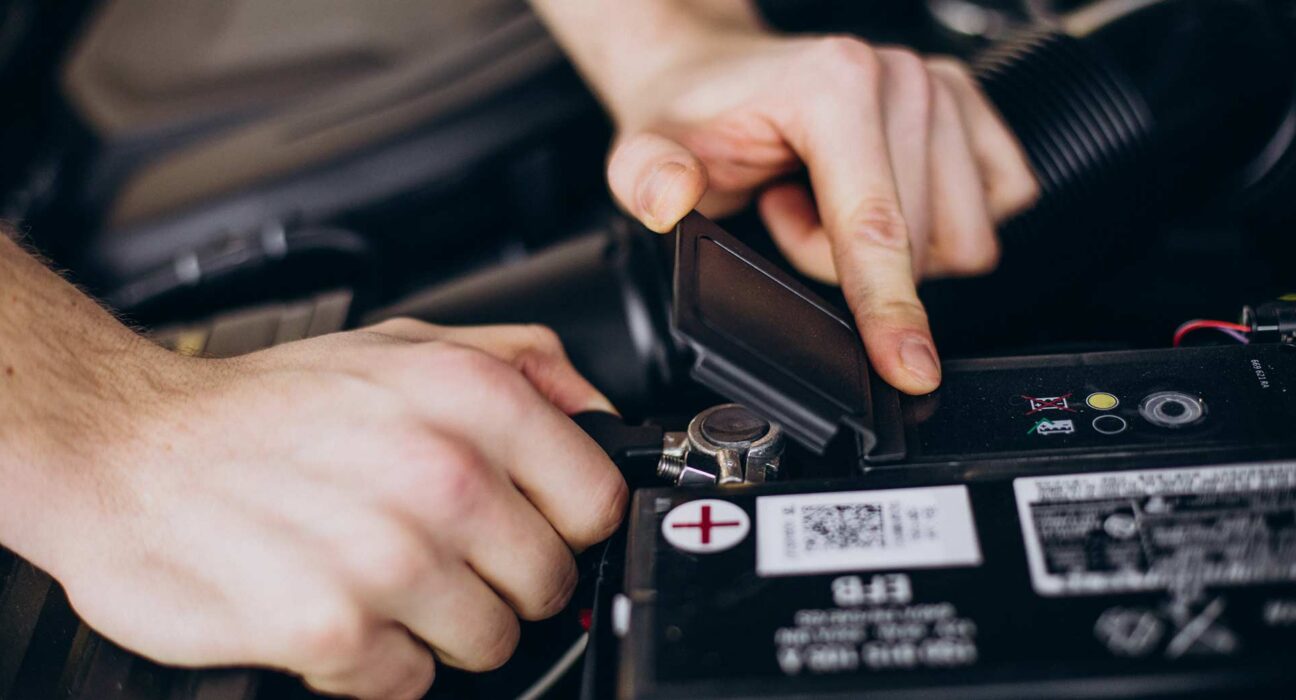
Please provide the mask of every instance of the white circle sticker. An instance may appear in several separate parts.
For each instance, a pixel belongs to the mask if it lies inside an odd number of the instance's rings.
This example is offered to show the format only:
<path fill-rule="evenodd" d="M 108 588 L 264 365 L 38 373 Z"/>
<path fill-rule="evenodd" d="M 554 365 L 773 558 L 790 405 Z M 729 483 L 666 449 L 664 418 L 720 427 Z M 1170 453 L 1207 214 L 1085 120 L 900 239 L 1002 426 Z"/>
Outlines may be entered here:
<path fill-rule="evenodd" d="M 662 533 L 667 542 L 678 549 L 694 553 L 710 553 L 726 550 L 736 545 L 744 539 L 750 530 L 750 521 L 747 513 L 733 503 L 715 499 L 701 499 L 680 504 L 668 513 L 662 521 Z"/>

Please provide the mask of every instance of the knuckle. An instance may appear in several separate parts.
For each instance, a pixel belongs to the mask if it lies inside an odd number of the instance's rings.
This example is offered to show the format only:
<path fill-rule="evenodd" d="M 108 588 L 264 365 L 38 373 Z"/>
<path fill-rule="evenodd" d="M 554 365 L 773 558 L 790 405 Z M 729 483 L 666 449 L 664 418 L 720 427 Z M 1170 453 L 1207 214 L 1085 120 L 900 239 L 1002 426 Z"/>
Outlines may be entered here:
<path fill-rule="evenodd" d="M 427 572 L 428 566 L 427 559 L 409 537 L 399 532 L 390 532 L 373 539 L 365 539 L 363 551 L 354 556 L 351 565 L 363 586 L 383 597 L 390 597 L 416 588 Z"/>
<path fill-rule="evenodd" d="M 848 218 L 848 233 L 858 232 L 865 240 L 896 250 L 907 250 L 910 244 L 908 227 L 897 201 L 893 198 L 872 197 L 863 200 Z"/>
<path fill-rule="evenodd" d="M 607 495 L 600 500 L 604 507 L 596 510 L 595 527 L 596 541 L 600 541 L 611 535 L 623 520 L 627 506 L 628 496 L 628 485 L 619 472 L 612 471 L 608 479 Z"/>
<path fill-rule="evenodd" d="M 1027 164 L 1022 157 L 1019 162 L 1010 162 L 1001 169 L 1006 172 L 993 178 L 988 196 L 995 219 L 1001 222 L 1016 216 L 1030 208 L 1037 202 L 1041 194 L 1038 183 Z"/>
<path fill-rule="evenodd" d="M 539 325 L 531 325 L 522 327 L 526 335 L 525 345 L 514 361 L 514 365 L 525 374 L 544 370 L 551 367 L 568 363 L 567 356 L 562 342 L 558 334 L 547 326 Z"/>
<path fill-rule="evenodd" d="M 1015 178 L 1008 198 L 1010 211 L 1015 214 L 1028 208 L 1037 202 L 1041 193 L 1039 185 L 1035 177 L 1033 177 L 1028 166 L 1023 168 L 1019 177 Z"/>
<path fill-rule="evenodd" d="M 528 339 L 528 343 L 531 347 L 541 351 L 546 354 L 559 354 L 563 352 L 563 344 L 558 333 L 548 326 L 540 324 L 530 324 L 523 327 Z"/>
<path fill-rule="evenodd" d="M 914 299 L 892 298 L 894 299 L 879 300 L 860 310 L 858 314 L 860 326 L 906 328 L 917 325 L 927 326 L 927 313 L 921 303 Z"/>
<path fill-rule="evenodd" d="M 397 517 L 403 513 L 415 513 L 420 521 L 439 529 L 452 529 L 460 525 L 461 521 L 479 512 L 491 488 L 491 470 L 485 459 L 472 444 L 439 432 L 430 434 L 426 426 L 413 426 L 397 433 L 396 439 L 405 444 L 385 454 L 392 467 L 380 472 L 373 487 L 376 506 L 384 515 Z M 383 530 L 384 534 L 391 533 L 389 547 L 403 546 L 414 550 L 416 554 L 424 551 L 420 546 L 400 538 L 410 536 L 397 525 Z M 401 558 L 401 552 L 379 552 L 371 555 L 362 555 L 376 560 Z"/>
<path fill-rule="evenodd" d="M 880 62 L 877 52 L 865 42 L 850 36 L 839 35 L 826 37 L 818 41 L 815 48 L 816 54 L 831 66 L 837 68 L 846 67 L 867 72 L 877 72 L 880 68 Z"/>
<path fill-rule="evenodd" d="M 524 619 L 535 621 L 549 618 L 562 610 L 571 598 L 577 584 L 578 576 L 574 560 L 569 552 L 563 551 L 561 555 L 544 564 L 545 575 L 530 600 L 524 604 L 519 612 Z"/>
<path fill-rule="evenodd" d="M 397 700 L 418 700 L 426 695 L 434 682 L 436 674 L 436 663 L 430 654 L 424 654 L 417 669 L 409 675 L 404 684 L 392 691 L 391 696 Z"/>
<path fill-rule="evenodd" d="M 457 446 L 439 433 L 430 433 L 426 424 L 414 416 L 401 415 L 376 435 L 377 443 L 372 449 L 376 461 L 389 465 L 386 469 L 378 471 L 370 484 L 381 507 L 399 507 L 421 504 L 431 494 L 436 492 L 439 471 L 448 464 L 468 457 L 459 453 Z M 455 469 L 457 464 L 449 464 L 449 469 Z"/>
<path fill-rule="evenodd" d="M 883 68 L 881 59 L 873 48 L 859 39 L 843 36 L 832 36 L 814 41 L 807 53 L 808 67 L 829 84 L 845 86 L 850 93 L 864 94 L 879 83 Z"/>
<path fill-rule="evenodd" d="M 520 377 L 514 368 L 502 361 L 484 352 L 471 348 L 454 347 L 445 349 L 448 368 L 454 375 L 470 382 L 484 393 L 507 396 L 517 391 Z"/>
<path fill-rule="evenodd" d="M 418 700 L 426 695 L 430 689 L 435 679 L 436 671 L 435 663 L 430 654 L 425 653 L 415 668 L 410 671 L 400 684 L 391 689 L 389 696 L 395 700 Z"/>
<path fill-rule="evenodd" d="M 596 491 L 597 495 L 590 507 L 586 509 L 585 516 L 573 538 L 573 544 L 580 548 L 584 548 L 600 542 L 614 533 L 619 526 L 624 516 L 628 498 L 628 486 L 618 472 L 611 471 L 600 488 Z"/>
<path fill-rule="evenodd" d="M 338 601 L 330 604 L 312 608 L 309 614 L 303 616 L 289 642 L 301 652 L 303 670 L 314 675 L 337 676 L 350 672 L 363 652 L 368 641 L 368 630 L 363 616 L 358 607 L 350 603 Z"/>
<path fill-rule="evenodd" d="M 439 452 L 436 471 L 430 490 L 435 507 L 431 516 L 442 525 L 452 526 L 478 512 L 489 491 L 489 480 L 487 471 L 479 456 L 465 447 L 443 447 Z"/>
<path fill-rule="evenodd" d="M 434 377 L 438 385 L 446 388 L 446 394 L 451 395 L 461 392 L 490 398 L 493 410 L 500 412 L 501 421 L 521 418 L 515 411 L 523 406 L 529 385 L 518 370 L 511 365 L 485 352 L 469 347 L 446 344 L 438 348 L 434 356 L 427 358 L 419 365 L 422 369 L 420 378 L 425 384 L 428 377 Z"/>
<path fill-rule="evenodd" d="M 949 258 L 943 261 L 944 271 L 943 275 L 957 277 L 972 277 L 984 275 L 993 271 L 998 265 L 998 254 L 981 252 L 971 253 Z"/>
<path fill-rule="evenodd" d="M 517 618 L 510 614 L 501 614 L 498 624 L 491 626 L 492 635 L 484 641 L 479 651 L 465 660 L 465 670 L 476 672 L 491 671 L 503 666 L 512 656 L 518 645 L 520 637 L 520 626 Z"/>
<path fill-rule="evenodd" d="M 968 256 L 965 269 L 968 274 L 975 275 L 981 275 L 989 273 L 998 267 L 1001 256 L 1001 249 L 992 230 L 979 234 L 979 240 L 983 242 L 971 250 Z"/>

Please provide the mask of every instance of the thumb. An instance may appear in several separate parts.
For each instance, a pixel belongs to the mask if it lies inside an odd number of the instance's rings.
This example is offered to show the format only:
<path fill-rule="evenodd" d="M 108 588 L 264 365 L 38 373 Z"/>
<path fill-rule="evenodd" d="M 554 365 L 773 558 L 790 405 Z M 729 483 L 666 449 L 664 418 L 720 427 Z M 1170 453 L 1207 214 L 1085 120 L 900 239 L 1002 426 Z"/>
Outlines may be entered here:
<path fill-rule="evenodd" d="M 621 206 L 648 228 L 659 233 L 669 232 L 684 216 L 697 206 L 707 188 L 708 180 L 705 168 L 697 157 L 682 145 L 668 138 L 648 132 L 639 132 L 618 140 L 609 159 L 608 178 L 613 195 Z"/>

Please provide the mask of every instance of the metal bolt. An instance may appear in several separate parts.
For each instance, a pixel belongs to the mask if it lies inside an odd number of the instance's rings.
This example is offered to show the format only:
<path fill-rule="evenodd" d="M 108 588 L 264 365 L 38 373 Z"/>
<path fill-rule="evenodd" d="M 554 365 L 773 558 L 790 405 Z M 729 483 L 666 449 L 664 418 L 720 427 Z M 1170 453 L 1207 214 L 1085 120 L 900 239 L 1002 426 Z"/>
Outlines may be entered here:
<path fill-rule="evenodd" d="M 677 483 L 686 466 L 684 458 L 663 452 L 659 460 L 656 471 L 658 476 L 673 483 Z"/>

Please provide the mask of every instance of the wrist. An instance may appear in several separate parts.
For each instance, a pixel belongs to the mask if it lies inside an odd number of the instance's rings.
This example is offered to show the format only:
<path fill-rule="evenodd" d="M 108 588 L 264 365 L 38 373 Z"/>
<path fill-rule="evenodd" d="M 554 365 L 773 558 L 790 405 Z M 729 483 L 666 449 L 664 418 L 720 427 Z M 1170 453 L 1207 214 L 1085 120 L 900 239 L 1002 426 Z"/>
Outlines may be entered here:
<path fill-rule="evenodd" d="M 105 509 L 127 506 L 113 489 L 123 481 L 119 477 L 133 466 L 129 448 L 147 429 L 144 418 L 162 404 L 161 397 L 176 383 L 183 359 L 143 339 L 7 239 L 0 237 L 0 382 L 0 543 L 53 573 L 59 560 L 94 534 Z"/>
<path fill-rule="evenodd" d="M 153 417 L 170 402 L 164 399 L 178 386 L 176 372 L 182 359 L 123 328 L 74 359 L 59 357 L 57 371 L 41 371 L 40 366 L 25 362 L 7 379 L 12 390 L 0 406 L 0 442 L 6 453 L 0 457 L 0 478 L 6 486 L 0 500 L 0 542 L 59 578 L 67 561 L 85 558 L 78 548 L 95 545 L 96 537 L 123 516 L 141 509 L 133 476 L 143 468 L 157 436 L 149 435 Z"/>
<path fill-rule="evenodd" d="M 535 6 L 619 127 L 634 122 L 646 105 L 661 102 L 663 92 L 679 88 L 670 77 L 681 75 L 737 44 L 767 35 L 751 0 L 712 0 L 708 2 L 678 2 L 666 0 L 627 0 L 617 3 L 585 2 L 578 0 L 533 0 Z"/>

